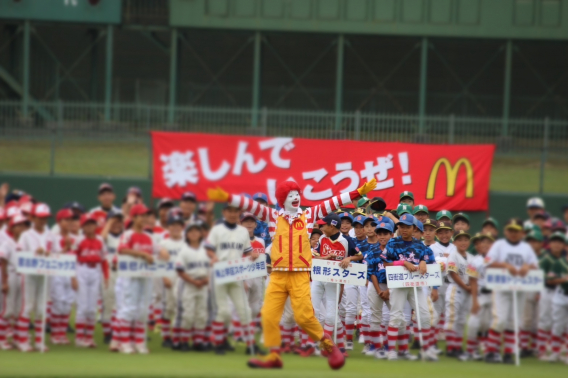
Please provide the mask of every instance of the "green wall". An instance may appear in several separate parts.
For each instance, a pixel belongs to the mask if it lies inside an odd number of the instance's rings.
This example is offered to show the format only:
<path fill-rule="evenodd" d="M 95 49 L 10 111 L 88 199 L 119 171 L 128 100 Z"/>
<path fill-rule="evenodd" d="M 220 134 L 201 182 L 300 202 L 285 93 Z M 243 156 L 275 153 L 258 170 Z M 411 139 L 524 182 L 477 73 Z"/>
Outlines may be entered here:
<path fill-rule="evenodd" d="M 304 32 L 349 33 L 427 36 L 532 39 L 568 39 L 568 0 L 357 0 L 170 0 L 170 22 L 171 26 L 227 29 L 274 30 Z"/>

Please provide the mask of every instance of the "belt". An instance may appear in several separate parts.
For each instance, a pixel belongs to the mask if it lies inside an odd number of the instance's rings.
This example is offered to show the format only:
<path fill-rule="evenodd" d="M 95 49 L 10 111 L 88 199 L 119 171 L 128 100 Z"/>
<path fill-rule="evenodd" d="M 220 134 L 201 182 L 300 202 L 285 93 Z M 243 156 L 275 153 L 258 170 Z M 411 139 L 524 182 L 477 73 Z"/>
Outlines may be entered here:
<path fill-rule="evenodd" d="M 96 268 L 98 264 L 99 263 L 87 262 L 79 262 L 79 265 L 84 265 L 90 268 Z"/>
<path fill-rule="evenodd" d="M 492 290 L 485 288 L 481 288 L 480 293 L 483 294 L 491 294 L 492 292 Z"/>

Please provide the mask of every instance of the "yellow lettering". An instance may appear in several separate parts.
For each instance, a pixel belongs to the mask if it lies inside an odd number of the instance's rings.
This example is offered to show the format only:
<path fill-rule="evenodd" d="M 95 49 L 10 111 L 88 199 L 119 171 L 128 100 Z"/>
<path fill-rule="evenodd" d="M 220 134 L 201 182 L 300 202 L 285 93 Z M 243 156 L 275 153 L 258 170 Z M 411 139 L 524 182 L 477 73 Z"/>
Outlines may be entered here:
<path fill-rule="evenodd" d="M 432 170 L 428 181 L 426 198 L 430 200 L 434 198 L 436 184 L 439 170 L 442 165 L 445 166 L 447 178 L 447 196 L 454 196 L 457 179 L 457 176 L 462 165 L 465 167 L 466 173 L 466 198 L 473 198 L 473 186 L 474 182 L 473 175 L 473 169 L 470 161 L 465 158 L 460 158 L 452 167 L 452 165 L 447 158 L 440 158 L 435 164 Z"/>

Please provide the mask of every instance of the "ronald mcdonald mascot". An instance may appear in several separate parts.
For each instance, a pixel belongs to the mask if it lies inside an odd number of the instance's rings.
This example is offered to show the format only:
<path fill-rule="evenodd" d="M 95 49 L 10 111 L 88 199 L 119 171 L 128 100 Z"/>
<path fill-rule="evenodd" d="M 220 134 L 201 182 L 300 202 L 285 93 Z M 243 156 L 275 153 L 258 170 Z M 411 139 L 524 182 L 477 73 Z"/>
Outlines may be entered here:
<path fill-rule="evenodd" d="M 218 202 L 228 202 L 230 205 L 252 213 L 260 220 L 268 223 L 270 234 L 273 240 L 271 255 L 273 270 L 266 293 L 263 307 L 261 311 L 264 342 L 270 353 L 262 359 L 250 359 L 247 366 L 255 368 L 281 368 L 283 364 L 279 351 L 281 340 L 279 325 L 287 298 L 290 297 L 295 319 L 298 325 L 314 340 L 320 342 L 322 354 L 327 356 L 331 369 L 339 369 L 345 364 L 345 358 L 329 336 L 325 336 L 321 325 L 315 317 L 311 299 L 310 276 L 312 255 L 309 239 L 314 223 L 340 207 L 348 204 L 375 189 L 377 180 L 373 179 L 356 190 L 333 197 L 316 206 L 304 210 L 300 208 L 301 190 L 297 183 L 290 181 L 281 182 L 276 189 L 276 199 L 281 208 L 277 210 L 262 205 L 244 196 L 230 194 L 219 188 L 207 190 L 209 199 Z"/>

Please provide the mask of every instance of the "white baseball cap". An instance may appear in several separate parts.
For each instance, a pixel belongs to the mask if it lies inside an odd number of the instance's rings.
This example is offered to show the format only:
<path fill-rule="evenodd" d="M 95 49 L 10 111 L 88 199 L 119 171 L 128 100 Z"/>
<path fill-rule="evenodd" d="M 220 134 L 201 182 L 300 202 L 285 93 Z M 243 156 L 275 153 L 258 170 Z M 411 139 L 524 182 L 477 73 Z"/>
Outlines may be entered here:
<path fill-rule="evenodd" d="M 51 212 L 49 207 L 47 204 L 43 203 L 36 203 L 33 209 L 33 215 L 40 218 L 49 217 L 51 216 Z"/>
<path fill-rule="evenodd" d="M 531 197 L 533 198 L 529 198 L 527 202 L 527 208 L 538 208 L 543 209 L 545 208 L 545 204 L 543 200 L 541 198 L 537 197 Z"/>

